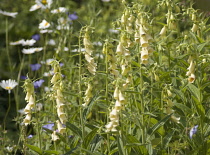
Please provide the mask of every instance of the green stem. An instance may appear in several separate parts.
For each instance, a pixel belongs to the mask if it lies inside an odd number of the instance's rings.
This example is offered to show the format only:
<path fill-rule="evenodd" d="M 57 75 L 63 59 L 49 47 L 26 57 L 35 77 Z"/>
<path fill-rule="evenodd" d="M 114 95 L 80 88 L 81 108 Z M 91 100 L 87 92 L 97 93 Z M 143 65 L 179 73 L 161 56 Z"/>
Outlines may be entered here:
<path fill-rule="evenodd" d="M 107 106 L 109 104 L 108 101 L 108 44 L 106 43 L 105 47 L 106 45 L 105 49 L 106 47 L 106 57 L 105 62 L 106 60 L 105 64 L 106 62 L 106 93 L 105 91 L 106 102 Z M 110 137 L 110 134 L 107 134 L 107 140 L 108 154 L 110 154 L 110 139 L 109 141 Z M 109 122 L 109 116 L 107 116 L 107 122 Z"/>
<path fill-rule="evenodd" d="M 8 108 L 5 115 L 3 122 L 4 131 L 6 128 L 6 120 L 11 107 L 11 103 L 10 92 L 9 95 L 9 99 L 8 104 Z"/>
<path fill-rule="evenodd" d="M 82 105 L 82 83 L 81 85 L 82 81 L 82 76 L 81 78 L 82 74 L 82 59 L 81 44 L 81 39 L 83 28 L 82 28 L 80 32 L 79 41 L 79 54 L 80 52 L 79 57 L 79 105 Z M 82 128 L 82 141 L 83 141 L 85 136 L 84 133 L 85 131 L 84 126 L 84 122 L 82 112 L 83 112 L 83 108 L 80 108 L 80 121 Z"/>
<path fill-rule="evenodd" d="M 6 136 L 6 119 L 10 110 L 11 106 L 10 93 L 9 94 L 9 99 L 8 104 L 9 104 L 4 118 L 3 123 L 3 129 L 4 137 L 3 140 L 4 138 L 3 142 L 3 146 L 5 146 Z"/>
<path fill-rule="evenodd" d="M 12 67 L 10 57 L 9 50 L 9 46 L 8 33 L 8 18 L 6 18 L 6 51 L 8 59 L 9 66 L 10 74 L 12 74 Z"/>

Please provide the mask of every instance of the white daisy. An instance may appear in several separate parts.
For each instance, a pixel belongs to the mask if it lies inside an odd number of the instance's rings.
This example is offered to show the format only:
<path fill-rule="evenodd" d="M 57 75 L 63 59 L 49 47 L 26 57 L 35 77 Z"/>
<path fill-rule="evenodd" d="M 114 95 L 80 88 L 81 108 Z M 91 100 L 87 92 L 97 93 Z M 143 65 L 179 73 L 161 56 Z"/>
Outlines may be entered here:
<path fill-rule="evenodd" d="M 51 13 L 55 14 L 59 13 L 63 13 L 67 11 L 68 10 L 64 7 L 60 7 L 57 9 L 51 10 Z"/>
<path fill-rule="evenodd" d="M 21 45 L 25 42 L 24 39 L 22 39 L 14 42 L 10 42 L 10 45 Z"/>
<path fill-rule="evenodd" d="M 41 47 L 37 48 L 23 49 L 22 52 L 24 54 L 33 54 L 33 53 L 42 51 L 44 49 Z"/>
<path fill-rule="evenodd" d="M 51 46 L 55 45 L 56 45 L 56 44 L 55 40 L 51 39 L 48 41 L 48 45 L 53 45 Z"/>
<path fill-rule="evenodd" d="M 31 7 L 29 10 L 30 11 L 34 11 L 41 8 L 42 9 L 50 8 L 53 1 L 51 0 L 36 0 L 36 2 L 35 0 L 36 4 L 32 6 Z"/>
<path fill-rule="evenodd" d="M 36 4 L 32 6 L 31 7 L 29 10 L 30 11 L 34 11 L 42 7 L 41 5 Z"/>
<path fill-rule="evenodd" d="M 36 41 L 37 40 L 32 39 L 31 40 L 27 40 L 23 42 L 22 43 L 23 46 L 33 46 Z"/>
<path fill-rule="evenodd" d="M 6 16 L 9 16 L 15 18 L 18 13 L 19 12 L 15 12 L 11 13 L 13 12 L 8 12 L 0 10 L 0 14 L 2 14 Z"/>
<path fill-rule="evenodd" d="M 50 27 L 50 23 L 48 23 L 45 19 L 43 20 L 42 21 L 39 25 L 39 29 L 45 29 Z"/>
<path fill-rule="evenodd" d="M 19 84 L 14 80 L 8 79 L 10 80 L 3 80 L 0 84 L 0 86 L 6 90 L 8 90 L 8 93 L 10 93 L 13 88 Z"/>
<path fill-rule="evenodd" d="M 52 30 L 42 29 L 44 30 L 40 30 L 40 33 L 52 33 L 54 31 Z"/>

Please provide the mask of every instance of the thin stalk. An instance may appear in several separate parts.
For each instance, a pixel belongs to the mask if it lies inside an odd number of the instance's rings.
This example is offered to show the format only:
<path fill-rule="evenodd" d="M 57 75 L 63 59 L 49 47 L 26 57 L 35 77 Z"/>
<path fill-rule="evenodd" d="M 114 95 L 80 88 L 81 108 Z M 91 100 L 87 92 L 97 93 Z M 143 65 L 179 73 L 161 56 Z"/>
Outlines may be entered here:
<path fill-rule="evenodd" d="M 80 52 L 79 57 L 79 105 L 82 105 L 82 83 L 81 85 L 82 81 L 82 76 L 81 78 L 82 74 L 82 59 L 81 44 L 81 38 L 83 30 L 84 29 L 81 29 L 79 39 L 79 54 Z M 81 107 L 80 110 L 80 121 L 82 128 L 82 141 L 83 141 L 85 136 L 84 132 L 85 132 L 84 126 L 84 122 L 82 113 L 83 111 Z"/>
<path fill-rule="evenodd" d="M 106 56 L 105 60 L 106 66 L 106 91 L 105 92 L 106 104 L 109 105 L 108 98 L 108 47 L 107 42 L 105 46 L 107 47 L 105 47 L 106 49 Z M 110 134 L 107 134 L 107 146 L 108 154 L 110 154 L 110 139 L 109 141 L 110 137 Z M 109 118 L 107 113 L 107 122 L 109 122 Z"/>
<path fill-rule="evenodd" d="M 145 132 L 145 125 L 144 120 L 145 122 L 144 117 L 144 111 L 145 105 L 144 104 L 144 100 L 143 95 L 144 97 L 143 86 L 143 76 L 142 65 L 140 64 L 140 79 L 141 77 L 140 84 L 140 95 L 141 105 L 141 109 L 142 117 L 141 115 L 142 129 L 141 128 L 142 136 L 142 142 L 144 145 L 146 141 Z M 140 62 L 140 57 L 138 57 L 139 61 Z"/>
<path fill-rule="evenodd" d="M 41 150 L 42 148 L 42 142 L 41 137 L 41 133 L 40 126 L 41 128 L 40 123 L 39 114 L 36 112 L 38 112 L 37 107 L 35 104 L 35 115 L 37 122 L 37 126 L 38 140 L 38 145 Z M 34 100 L 35 102 L 35 99 Z"/>
<path fill-rule="evenodd" d="M 8 59 L 9 66 L 10 74 L 12 74 L 12 68 L 10 56 L 9 51 L 9 46 L 8 33 L 8 18 L 6 18 L 6 51 Z"/>
<path fill-rule="evenodd" d="M 11 107 L 11 103 L 10 92 L 9 95 L 8 107 L 3 121 L 3 129 L 4 133 L 3 131 L 4 135 L 4 140 L 3 144 L 5 141 L 5 137 L 6 139 L 5 135 L 6 137 L 6 130 L 5 132 L 6 126 L 6 120 Z M 4 143 L 3 147 L 5 145 Z"/>

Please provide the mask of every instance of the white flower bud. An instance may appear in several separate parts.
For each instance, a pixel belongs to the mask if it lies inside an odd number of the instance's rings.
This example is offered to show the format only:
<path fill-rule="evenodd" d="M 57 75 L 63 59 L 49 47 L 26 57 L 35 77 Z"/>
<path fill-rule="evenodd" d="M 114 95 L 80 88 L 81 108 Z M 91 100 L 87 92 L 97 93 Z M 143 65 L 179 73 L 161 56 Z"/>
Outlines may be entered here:
<path fill-rule="evenodd" d="M 167 27 L 165 25 L 161 30 L 159 34 L 159 35 L 164 36 L 166 35 Z"/>
<path fill-rule="evenodd" d="M 191 31 L 195 33 L 198 29 L 198 25 L 197 24 L 193 24 L 193 26 L 191 30 L 193 30 Z"/>
<path fill-rule="evenodd" d="M 141 59 L 143 60 L 147 60 L 149 57 L 147 48 L 142 48 L 141 55 Z"/>
<path fill-rule="evenodd" d="M 148 47 L 149 46 L 148 41 L 146 37 L 141 37 L 140 39 L 140 43 L 142 47 Z"/>
<path fill-rule="evenodd" d="M 59 133 L 62 134 L 66 132 L 66 128 L 64 127 L 63 126 L 58 119 L 57 121 L 56 121 Z"/>
<path fill-rule="evenodd" d="M 123 95 L 119 89 L 119 101 L 123 101 L 121 102 L 125 101 L 125 99 Z"/>
<path fill-rule="evenodd" d="M 56 141 L 60 138 L 56 135 L 56 131 L 53 131 L 52 135 L 51 133 L 52 141 Z"/>
<path fill-rule="evenodd" d="M 140 25 L 140 32 L 139 32 L 141 37 L 143 37 L 147 34 L 146 33 L 142 25 Z"/>
<path fill-rule="evenodd" d="M 31 114 L 29 113 L 28 113 L 23 121 L 23 122 L 25 125 L 26 127 L 30 122 L 31 118 Z"/>

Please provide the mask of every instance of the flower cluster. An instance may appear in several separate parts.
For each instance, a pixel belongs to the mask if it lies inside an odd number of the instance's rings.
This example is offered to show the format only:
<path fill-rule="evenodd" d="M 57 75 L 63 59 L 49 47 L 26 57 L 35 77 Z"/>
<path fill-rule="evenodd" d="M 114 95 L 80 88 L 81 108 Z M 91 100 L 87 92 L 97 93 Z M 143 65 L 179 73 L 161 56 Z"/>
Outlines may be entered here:
<path fill-rule="evenodd" d="M 65 124 L 67 120 L 67 118 L 66 114 L 64 110 L 65 105 L 65 101 L 64 97 L 62 93 L 63 82 L 62 81 L 62 74 L 61 74 L 59 62 L 55 60 L 54 59 L 51 63 L 52 66 L 54 71 L 54 74 L 51 80 L 51 82 L 53 85 L 53 90 L 55 95 L 56 103 L 57 113 L 59 120 L 56 121 L 58 127 L 59 133 L 63 134 L 64 133 L 66 129 L 62 124 Z M 56 132 L 52 134 L 52 138 L 53 140 L 57 140 L 56 135 L 55 137 Z"/>
<path fill-rule="evenodd" d="M 26 127 L 29 123 L 30 124 L 32 112 L 32 110 L 35 106 L 34 90 L 33 82 L 29 79 L 26 79 L 24 85 L 23 85 L 25 92 L 26 90 L 26 95 L 25 99 L 27 103 L 28 101 L 28 103 L 25 108 L 24 111 L 26 115 L 23 121 L 23 122 Z"/>
<path fill-rule="evenodd" d="M 119 71 L 117 69 L 117 63 L 116 65 L 117 59 L 113 50 L 112 49 L 113 45 L 109 44 L 111 43 L 106 42 L 104 45 L 103 50 L 103 54 L 105 54 L 107 58 L 107 60 L 109 63 L 109 68 L 108 68 L 111 74 L 115 76 L 116 77 L 118 77 L 119 73 Z"/>
<path fill-rule="evenodd" d="M 114 108 L 112 110 L 109 115 L 110 121 L 105 127 L 106 127 L 106 132 L 110 132 L 110 131 L 114 132 L 118 130 L 116 128 L 119 124 L 119 115 L 121 108 L 122 110 L 122 106 L 125 102 L 125 100 L 124 96 L 119 88 L 120 87 L 116 87 L 114 93 L 114 99 L 116 100 Z"/>
<path fill-rule="evenodd" d="M 89 82 L 88 85 L 88 87 L 85 93 L 85 95 L 84 99 L 85 103 L 81 105 L 86 106 L 87 106 L 91 100 L 93 95 L 92 94 L 92 86 Z"/>
<path fill-rule="evenodd" d="M 139 18 L 141 19 L 137 19 L 136 22 L 136 29 L 137 31 L 135 33 L 135 40 L 136 42 L 140 42 L 141 48 L 142 46 L 141 55 L 141 60 L 142 64 L 148 64 L 149 54 L 152 54 L 154 50 L 153 49 L 149 44 L 153 39 L 148 33 L 148 29 L 146 28 L 146 24 L 144 20 L 142 20 L 141 17 Z M 142 15 L 140 13 L 139 16 L 141 16 Z"/>
<path fill-rule="evenodd" d="M 84 51 L 86 61 L 88 62 L 87 66 L 88 70 L 91 74 L 95 75 L 96 71 L 97 64 L 94 62 L 94 58 L 92 56 L 93 50 L 93 46 L 91 42 L 90 43 L 90 38 L 88 32 L 89 34 L 88 29 L 89 28 L 86 28 L 84 37 L 83 41 L 85 48 L 85 53 Z"/>

